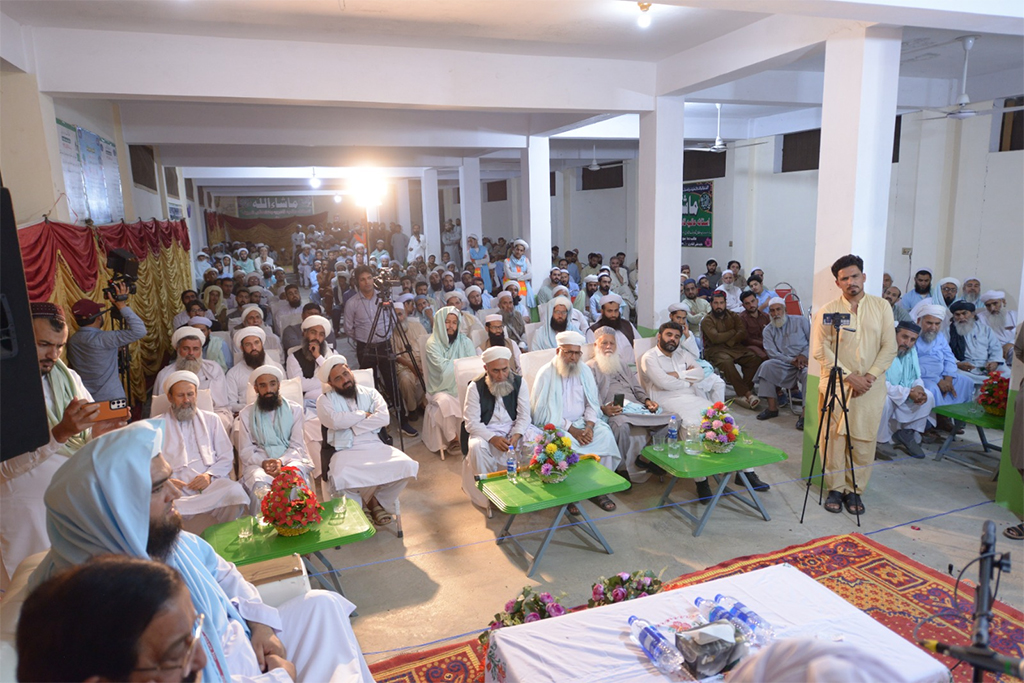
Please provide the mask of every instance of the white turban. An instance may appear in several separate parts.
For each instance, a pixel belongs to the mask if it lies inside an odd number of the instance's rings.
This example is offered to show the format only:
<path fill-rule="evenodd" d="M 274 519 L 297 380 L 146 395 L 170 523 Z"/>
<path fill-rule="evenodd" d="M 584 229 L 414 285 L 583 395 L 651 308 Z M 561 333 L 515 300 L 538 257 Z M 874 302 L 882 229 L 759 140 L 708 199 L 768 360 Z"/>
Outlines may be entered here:
<path fill-rule="evenodd" d="M 776 296 L 769 299 L 769 308 L 774 305 L 782 305 L 785 307 L 786 303 L 784 299 L 781 297 Z"/>
<path fill-rule="evenodd" d="M 686 310 L 681 303 L 675 302 L 677 303 L 670 304 L 668 308 L 668 313 L 678 312 L 682 311 L 685 312 Z"/>
<path fill-rule="evenodd" d="M 189 319 L 188 324 L 191 326 L 201 325 L 208 328 L 212 327 L 212 321 L 208 318 L 204 316 L 195 316 Z"/>
<path fill-rule="evenodd" d="M 251 293 L 259 292 L 262 295 L 264 288 L 259 285 L 253 285 L 246 288 Z M 255 275 L 254 273 L 249 273 L 249 277 Z"/>
<path fill-rule="evenodd" d="M 913 316 L 915 321 L 919 321 L 925 316 L 932 316 L 938 318 L 940 321 L 945 319 L 948 309 L 944 306 L 930 303 L 922 305 L 920 303 L 913 308 L 917 311 L 916 316 Z"/>
<path fill-rule="evenodd" d="M 964 279 L 963 282 L 965 284 L 972 281 L 978 282 L 980 286 L 980 279 L 975 276 L 971 276 Z"/>
<path fill-rule="evenodd" d="M 408 293 L 404 293 L 395 298 L 396 303 L 404 303 L 408 301 L 412 301 L 415 299 L 415 295 Z"/>
<path fill-rule="evenodd" d="M 266 344 L 266 333 L 261 327 L 253 326 L 248 326 L 237 331 L 234 335 L 234 344 L 237 349 L 242 349 L 242 343 L 246 337 L 255 336 L 259 338 L 262 343 Z"/>
<path fill-rule="evenodd" d="M 513 245 L 521 245 L 525 248 L 529 248 L 529 243 L 522 239 L 515 239 L 517 240 L 513 241 Z"/>
<path fill-rule="evenodd" d="M 348 362 L 344 355 L 335 354 L 326 358 L 321 366 L 316 371 L 317 377 L 321 382 L 326 384 L 329 383 L 329 378 L 332 368 L 339 364 L 348 365 Z"/>
<path fill-rule="evenodd" d="M 578 332 L 569 330 L 569 331 L 561 332 L 556 335 L 556 342 L 559 347 L 569 345 L 582 346 L 586 344 L 586 340 L 584 336 Z"/>
<path fill-rule="evenodd" d="M 988 290 L 979 297 L 979 300 L 984 304 L 991 300 L 998 300 L 1006 298 L 1006 294 L 1002 291 L 992 290 Z"/>
<path fill-rule="evenodd" d="M 916 277 L 917 273 L 924 272 L 928 273 L 930 277 L 931 276 L 933 275 L 933 271 L 929 268 L 920 268 L 916 269 L 914 274 Z"/>
<path fill-rule="evenodd" d="M 566 297 L 562 296 L 558 296 L 553 298 L 550 303 L 550 310 L 553 312 L 556 307 L 560 305 L 565 307 L 568 312 L 572 307 L 572 302 Z"/>
<path fill-rule="evenodd" d="M 188 338 L 195 338 L 199 339 L 201 343 L 205 344 L 206 336 L 202 330 L 186 325 L 175 330 L 171 337 L 172 345 L 176 349 L 181 340 Z"/>
<path fill-rule="evenodd" d="M 264 314 L 261 308 L 258 304 L 248 304 L 241 309 L 240 318 L 243 323 L 250 312 L 256 311 L 259 314 L 261 319 L 264 319 Z"/>
<path fill-rule="evenodd" d="M 958 279 L 951 277 L 947 277 L 939 280 L 938 285 L 940 288 L 945 284 L 953 283 L 958 289 L 961 287 L 961 283 Z"/>
<path fill-rule="evenodd" d="M 754 273 L 753 272 L 758 270 L 762 271 L 763 274 L 764 270 L 762 267 L 756 266 L 758 267 L 753 267 L 750 271 L 750 273 Z"/>
<path fill-rule="evenodd" d="M 561 271 L 560 267 L 557 265 L 553 265 L 550 270 L 551 273 L 555 273 Z"/>
<path fill-rule="evenodd" d="M 485 323 L 490 323 L 494 322 L 503 323 L 503 317 L 499 314 L 490 314 L 485 317 Z"/>
<path fill-rule="evenodd" d="M 594 331 L 595 342 L 598 338 L 609 335 L 614 336 L 617 331 L 612 328 L 607 326 L 603 326 Z"/>
<path fill-rule="evenodd" d="M 184 381 L 192 383 L 198 391 L 200 385 L 200 381 L 198 377 L 195 373 L 188 371 L 175 371 L 165 378 L 162 389 L 164 394 L 169 394 L 172 387 L 179 382 Z"/>
<path fill-rule="evenodd" d="M 598 281 L 598 276 L 594 274 L 589 274 L 591 275 L 587 275 L 584 279 L 584 283 L 588 283 L 590 282 L 597 283 Z"/>
<path fill-rule="evenodd" d="M 448 300 L 454 296 L 458 297 L 462 304 L 462 307 L 465 307 L 468 303 L 467 296 L 460 290 L 456 289 L 449 292 L 445 292 L 443 296 L 444 296 L 444 301 L 446 304 Z"/>
<path fill-rule="evenodd" d="M 568 295 L 569 291 L 567 287 L 563 285 L 559 285 L 553 289 L 553 294 L 557 295 L 558 291 L 565 292 L 566 297 Z"/>
<path fill-rule="evenodd" d="M 491 346 L 484 350 L 482 354 L 482 360 L 484 365 L 497 360 L 509 360 L 512 354 L 511 350 L 506 346 Z"/>
<path fill-rule="evenodd" d="M 469 294 L 474 292 L 481 293 L 482 291 L 480 287 L 475 285 L 473 285 L 465 289 L 465 295 L 468 297 Z"/>
<path fill-rule="evenodd" d="M 617 294 L 613 293 L 609 293 L 601 297 L 599 301 L 599 306 L 603 307 L 605 304 L 614 302 L 619 304 L 621 306 L 623 302 L 622 297 Z"/>
<path fill-rule="evenodd" d="M 267 364 L 259 367 L 252 371 L 249 376 L 249 383 L 254 385 L 260 376 L 269 374 L 274 376 L 279 382 L 283 382 L 285 378 L 284 374 L 280 368 L 273 365 Z"/>
<path fill-rule="evenodd" d="M 513 295 L 506 290 L 504 290 L 499 293 L 495 299 L 499 301 L 504 298 L 512 299 Z"/>
<path fill-rule="evenodd" d="M 331 335 L 332 327 L 330 320 L 320 315 L 312 315 L 301 322 L 301 330 L 303 332 L 311 327 L 319 326 L 323 327 L 326 336 Z"/>

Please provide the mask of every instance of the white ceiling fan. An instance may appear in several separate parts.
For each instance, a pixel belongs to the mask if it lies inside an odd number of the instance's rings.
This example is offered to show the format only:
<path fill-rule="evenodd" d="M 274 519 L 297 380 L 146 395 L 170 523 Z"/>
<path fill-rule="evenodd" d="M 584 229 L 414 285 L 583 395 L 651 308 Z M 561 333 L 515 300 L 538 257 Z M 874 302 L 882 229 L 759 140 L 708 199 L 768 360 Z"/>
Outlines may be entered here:
<path fill-rule="evenodd" d="M 712 145 L 703 144 L 693 147 L 684 147 L 684 151 L 693 151 L 721 153 L 729 149 L 736 149 L 766 144 L 765 142 L 758 142 L 740 145 L 727 145 L 722 139 L 720 135 L 721 129 L 721 104 L 716 102 L 717 117 L 716 139 Z"/>
<path fill-rule="evenodd" d="M 586 167 L 588 171 L 594 172 L 599 171 L 604 168 L 608 168 L 617 166 L 621 166 L 624 162 L 619 161 L 602 164 L 598 164 L 596 160 L 596 144 L 593 147 L 592 163 Z"/>
<path fill-rule="evenodd" d="M 1022 106 L 1003 108 L 994 107 L 987 110 L 978 111 L 970 107 L 971 103 L 967 91 L 967 83 L 969 56 L 971 50 L 980 36 L 975 35 L 960 36 L 956 40 L 961 43 L 964 50 L 964 59 L 960 94 L 952 111 L 932 110 L 943 114 L 943 116 L 932 117 L 924 120 L 948 119 L 961 120 L 980 115 L 991 115 L 997 113 L 1003 113 L 1021 110 Z"/>

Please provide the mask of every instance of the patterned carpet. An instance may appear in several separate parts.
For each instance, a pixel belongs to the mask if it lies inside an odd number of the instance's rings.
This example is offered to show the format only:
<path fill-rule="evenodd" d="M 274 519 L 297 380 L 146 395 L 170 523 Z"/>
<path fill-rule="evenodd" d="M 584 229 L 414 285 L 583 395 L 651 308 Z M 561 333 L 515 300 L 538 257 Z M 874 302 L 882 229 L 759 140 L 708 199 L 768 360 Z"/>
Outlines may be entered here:
<path fill-rule="evenodd" d="M 713 567 L 666 582 L 665 589 L 674 589 L 782 563 L 789 563 L 824 585 L 893 631 L 909 639 L 919 621 L 952 605 L 954 580 L 859 534 L 823 538 L 770 553 L 733 559 Z M 370 667 L 378 683 L 467 683 L 483 680 L 482 646 L 473 638 L 426 651 L 402 655 L 376 663 Z M 1024 642 L 1024 614 L 997 601 L 990 630 L 991 646 L 998 651 L 1021 656 L 1018 644 Z M 937 620 L 922 627 L 918 636 L 958 644 L 970 644 L 970 621 L 954 620 Z M 974 592 L 971 586 L 961 583 L 958 595 L 960 609 L 968 613 L 972 611 Z M 953 673 L 954 682 L 971 681 L 971 667 L 962 664 Z M 953 666 L 954 660 L 937 656 L 946 666 Z M 1001 676 L 985 680 L 1017 680 Z"/>

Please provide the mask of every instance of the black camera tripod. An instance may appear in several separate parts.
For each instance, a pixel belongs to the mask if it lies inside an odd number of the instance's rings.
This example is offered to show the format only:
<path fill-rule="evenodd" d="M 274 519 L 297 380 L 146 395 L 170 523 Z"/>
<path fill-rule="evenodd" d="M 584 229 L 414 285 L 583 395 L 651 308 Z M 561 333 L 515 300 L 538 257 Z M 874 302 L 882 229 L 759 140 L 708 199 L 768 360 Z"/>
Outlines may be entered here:
<path fill-rule="evenodd" d="M 819 420 L 810 469 L 807 480 L 804 503 L 799 523 L 803 523 L 812 482 L 815 477 L 815 463 L 820 457 L 822 485 L 819 491 L 819 506 L 821 505 L 824 492 L 824 479 L 829 441 L 829 430 L 826 426 L 831 424 L 836 409 L 841 411 L 845 429 L 845 437 L 844 441 L 847 464 L 850 470 L 855 494 L 857 489 L 855 468 L 853 458 L 848 415 L 849 411 L 843 377 L 843 371 L 838 362 L 839 335 L 844 321 L 843 314 L 834 314 L 829 322 L 834 330 L 833 351 L 835 362 L 830 370 L 825 394 L 820 404 Z M 860 509 L 855 507 L 857 526 L 860 527 Z M 823 428 L 824 430 L 824 445 L 820 446 Z"/>

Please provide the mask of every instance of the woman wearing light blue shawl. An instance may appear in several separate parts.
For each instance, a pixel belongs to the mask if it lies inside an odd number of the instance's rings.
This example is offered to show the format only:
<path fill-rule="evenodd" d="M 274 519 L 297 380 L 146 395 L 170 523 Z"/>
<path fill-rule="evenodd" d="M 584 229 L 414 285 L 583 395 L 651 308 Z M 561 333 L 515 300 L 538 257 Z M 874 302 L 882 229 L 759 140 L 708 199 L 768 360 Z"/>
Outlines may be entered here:
<path fill-rule="evenodd" d="M 219 558 L 207 542 L 191 533 L 181 532 L 164 561 L 184 576 L 196 610 L 207 616 L 202 645 L 209 661 L 203 672 L 203 681 L 227 681 L 234 675 L 267 681 L 287 679 L 281 668 L 262 675 L 249 638 L 252 633 L 246 620 L 271 627 L 277 632 L 299 672 L 299 680 L 328 680 L 337 672 L 352 672 L 356 680 L 372 681 L 347 619 L 354 605 L 336 595 L 314 590 L 275 609 L 263 604 L 256 589 L 242 578 L 234 566 Z M 97 554 L 115 553 L 148 559 L 151 502 L 162 504 L 178 496 L 172 484 L 166 481 L 154 491 L 151 465 L 163 442 L 161 421 L 143 421 L 108 434 L 89 443 L 57 471 L 44 497 L 51 549 L 29 581 L 34 586 L 64 568 L 81 563 Z M 323 647 L 320 638 L 330 638 L 331 647 Z"/>
<path fill-rule="evenodd" d="M 430 451 L 455 450 L 462 420 L 462 407 L 459 403 L 455 377 L 454 360 L 475 356 L 476 352 L 473 343 L 462 331 L 462 314 L 456 307 L 446 306 L 439 309 L 434 315 L 432 332 L 426 343 L 425 355 L 426 375 L 426 387 L 428 394 L 428 402 L 425 409 L 422 436 L 424 444 Z M 454 338 L 450 339 L 445 323 L 450 314 L 458 321 Z"/>

